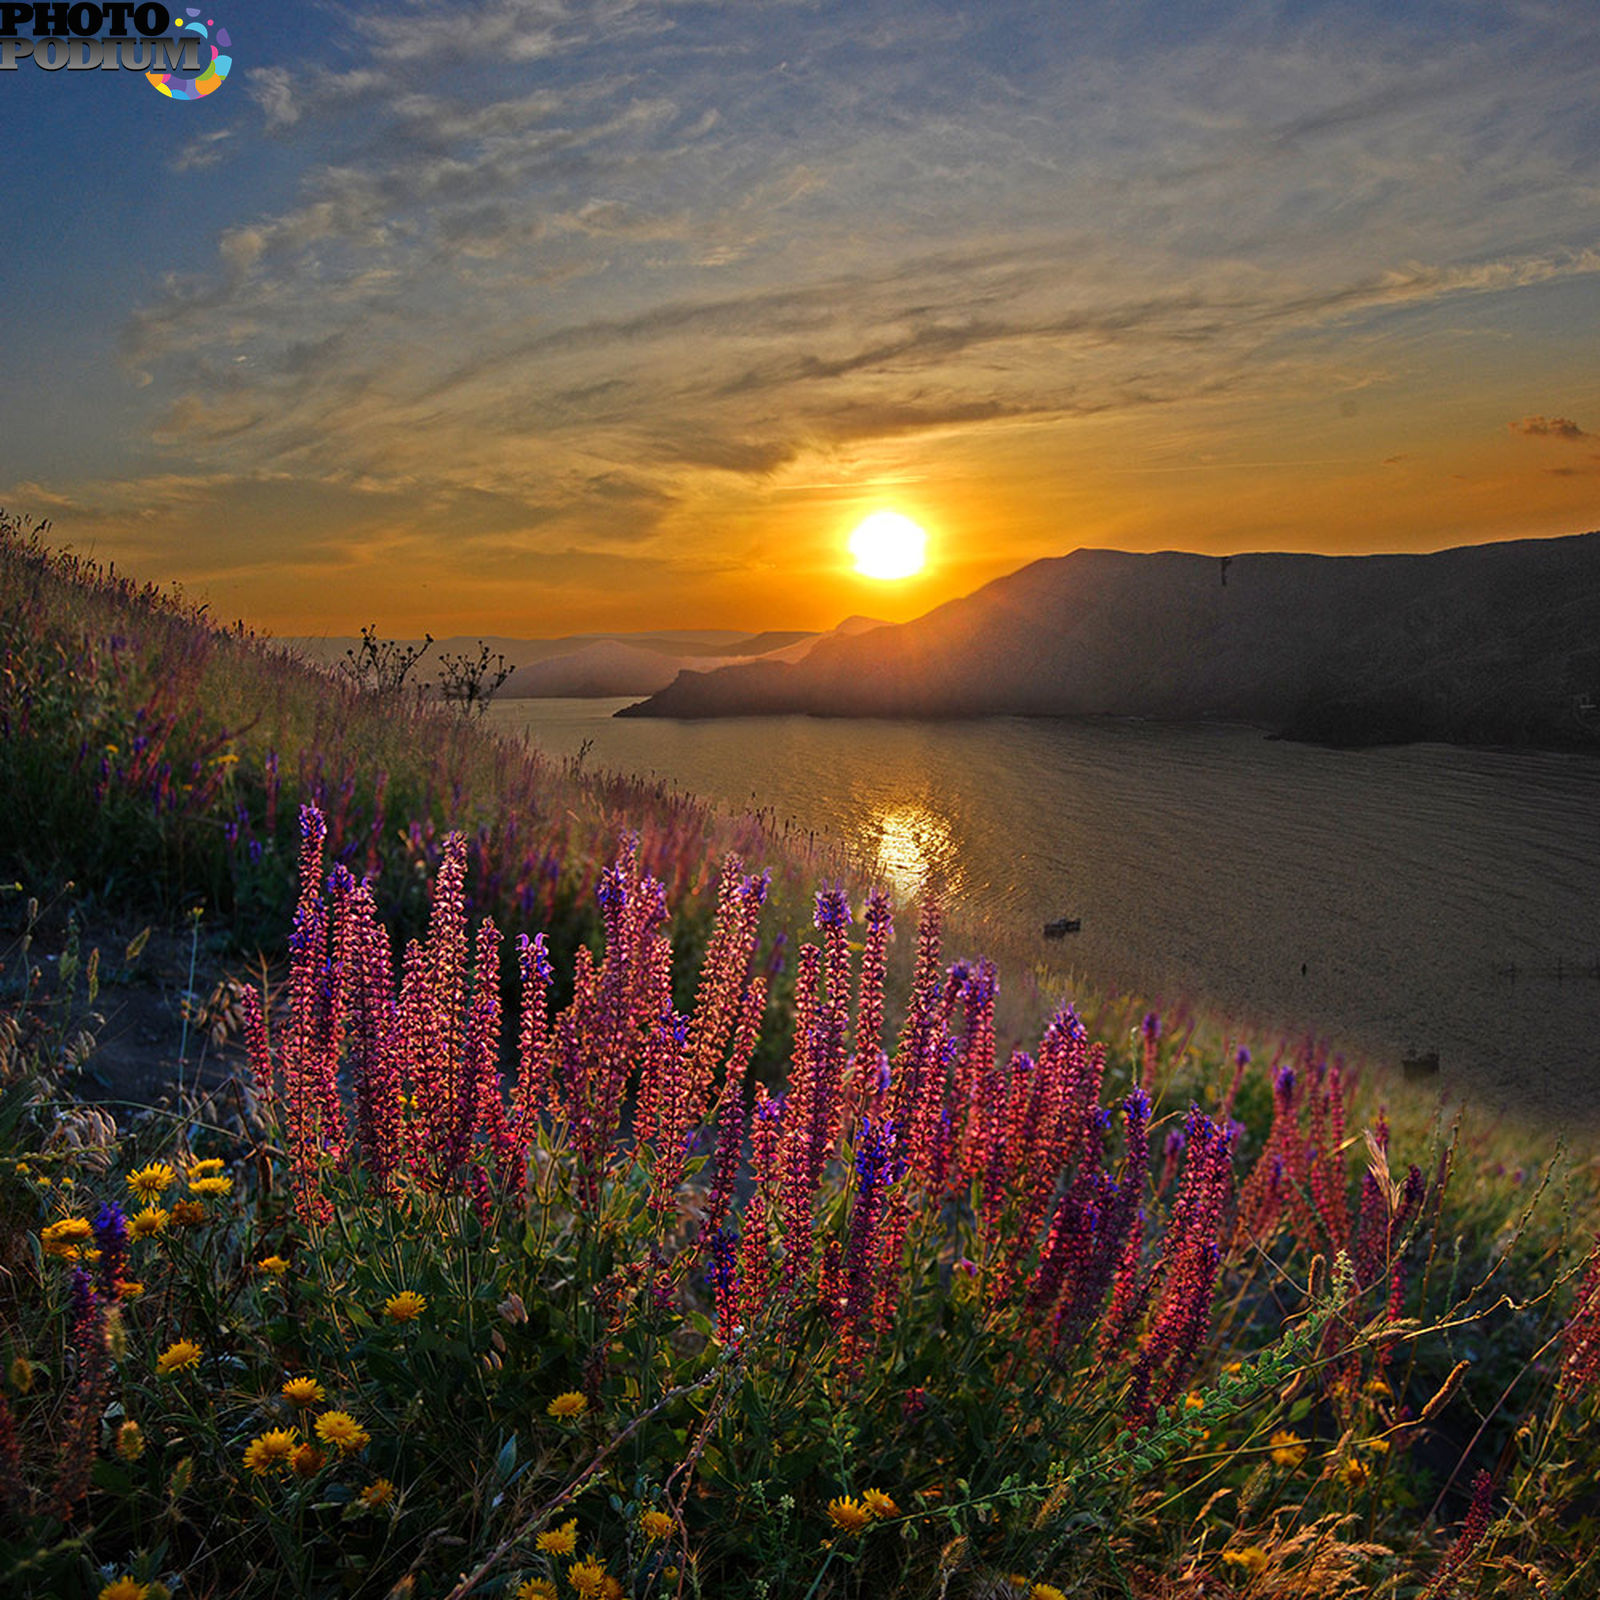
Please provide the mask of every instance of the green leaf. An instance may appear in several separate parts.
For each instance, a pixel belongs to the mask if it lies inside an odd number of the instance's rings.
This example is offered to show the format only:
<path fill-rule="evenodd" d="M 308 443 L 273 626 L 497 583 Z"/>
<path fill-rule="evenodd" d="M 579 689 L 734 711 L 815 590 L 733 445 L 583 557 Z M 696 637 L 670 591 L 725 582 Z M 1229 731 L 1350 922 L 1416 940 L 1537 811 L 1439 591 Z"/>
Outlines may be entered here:
<path fill-rule="evenodd" d="M 517 1435 L 513 1433 L 505 1441 L 498 1453 L 495 1464 L 495 1476 L 498 1482 L 507 1481 L 515 1468 L 518 1455 Z"/>

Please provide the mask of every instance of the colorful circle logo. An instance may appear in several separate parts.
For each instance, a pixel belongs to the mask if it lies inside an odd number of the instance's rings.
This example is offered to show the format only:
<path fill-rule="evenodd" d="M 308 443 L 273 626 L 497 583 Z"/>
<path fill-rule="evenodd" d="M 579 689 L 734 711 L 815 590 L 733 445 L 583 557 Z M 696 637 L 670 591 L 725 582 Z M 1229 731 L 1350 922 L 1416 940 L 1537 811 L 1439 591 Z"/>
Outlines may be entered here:
<path fill-rule="evenodd" d="M 232 65 L 231 56 L 221 52 L 232 47 L 226 28 L 217 28 L 213 44 L 210 30 L 216 27 L 214 19 L 208 18 L 202 24 L 200 10 L 190 8 L 185 13 L 190 20 L 182 23 L 180 33 L 197 34 L 210 49 L 211 60 L 197 77 L 189 78 L 170 72 L 150 72 L 146 74 L 148 81 L 163 94 L 175 100 L 193 101 L 215 92 L 225 82 Z"/>

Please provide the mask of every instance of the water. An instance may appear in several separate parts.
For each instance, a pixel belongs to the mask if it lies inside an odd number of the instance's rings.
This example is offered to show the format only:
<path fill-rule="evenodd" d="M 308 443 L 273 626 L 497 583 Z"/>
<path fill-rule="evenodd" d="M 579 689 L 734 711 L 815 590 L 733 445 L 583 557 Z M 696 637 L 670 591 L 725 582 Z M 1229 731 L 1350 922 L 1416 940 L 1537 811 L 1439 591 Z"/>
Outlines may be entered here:
<path fill-rule="evenodd" d="M 779 822 L 844 840 L 905 896 L 936 874 L 956 901 L 1029 939 L 1052 917 L 1081 917 L 1082 931 L 1038 951 L 1100 988 L 1199 1003 L 1267 1037 L 1311 1031 L 1347 1052 L 1396 1065 L 1403 1056 L 1437 1050 L 1444 1083 L 1481 1101 L 1560 1121 L 1600 1114 L 1600 762 L 1588 757 L 1419 746 L 1353 753 L 1267 740 L 1251 728 L 1008 718 L 936 723 L 786 717 L 699 722 L 610 718 L 622 701 L 501 701 L 489 714 L 502 731 L 522 730 L 557 758 L 591 743 L 590 763 L 664 778 L 735 810 L 768 810 Z"/>

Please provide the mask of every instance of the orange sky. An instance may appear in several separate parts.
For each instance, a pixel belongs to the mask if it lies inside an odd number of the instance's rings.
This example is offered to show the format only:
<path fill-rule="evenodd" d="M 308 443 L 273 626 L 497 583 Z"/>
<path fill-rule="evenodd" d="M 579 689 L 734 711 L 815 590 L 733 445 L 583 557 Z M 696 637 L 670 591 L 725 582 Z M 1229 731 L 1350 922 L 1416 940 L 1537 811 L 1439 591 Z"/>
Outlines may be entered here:
<path fill-rule="evenodd" d="M 168 180 L 88 209 L 70 186 L 45 185 L 16 222 L 0 275 L 15 307 L 48 281 L 70 318 L 14 318 L 0 362 L 0 505 L 53 519 L 58 539 L 209 597 L 216 613 L 281 633 L 524 634 L 666 627 L 826 628 L 853 612 L 903 620 L 1031 560 L 1094 544 L 1127 549 L 1413 551 L 1600 527 L 1600 181 L 1591 107 L 1600 22 L 1590 8 L 1505 12 L 1449 4 L 1172 7 L 949 4 L 685 8 L 644 0 L 573 8 L 559 27 L 531 0 L 474 0 L 444 21 L 426 8 L 357 6 L 334 54 L 313 50 L 315 7 L 241 3 L 229 11 L 237 68 L 220 93 L 183 108 L 108 74 L 20 74 L 6 87 L 19 164 L 51 167 L 109 141 Z M 931 534 L 927 572 L 897 585 L 853 576 L 844 544 L 856 520 L 880 507 L 908 513 Z"/>

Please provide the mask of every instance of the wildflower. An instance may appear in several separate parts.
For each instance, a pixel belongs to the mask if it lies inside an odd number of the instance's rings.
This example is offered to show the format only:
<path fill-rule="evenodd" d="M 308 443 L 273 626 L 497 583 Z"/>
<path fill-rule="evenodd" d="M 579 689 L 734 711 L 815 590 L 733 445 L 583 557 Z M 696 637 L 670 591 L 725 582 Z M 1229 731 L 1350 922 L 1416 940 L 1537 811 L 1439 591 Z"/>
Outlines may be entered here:
<path fill-rule="evenodd" d="M 1066 1600 L 1064 1592 L 1054 1585 L 1042 1581 L 1034 1583 L 1028 1591 L 1028 1600 Z"/>
<path fill-rule="evenodd" d="M 136 1298 L 144 1292 L 144 1285 L 142 1281 L 126 1279 L 118 1279 L 116 1285 L 117 1298 L 124 1300 Z"/>
<path fill-rule="evenodd" d="M 834 1526 L 842 1532 L 856 1534 L 862 1531 L 872 1519 L 872 1514 L 864 1505 L 853 1497 L 847 1495 L 829 1500 L 828 1515 Z"/>
<path fill-rule="evenodd" d="M 384 1308 L 385 1313 L 393 1322 L 402 1323 L 414 1320 L 426 1309 L 428 1303 L 425 1297 L 410 1290 L 406 1290 L 387 1298 Z"/>
<path fill-rule="evenodd" d="M 69 1261 L 78 1260 L 81 1248 L 92 1235 L 93 1229 L 88 1219 L 79 1217 L 65 1217 L 45 1227 L 40 1233 L 41 1245 L 45 1254 Z"/>
<path fill-rule="evenodd" d="M 339 1449 L 342 1454 L 351 1454 L 361 1449 L 370 1442 L 370 1434 L 348 1414 L 342 1411 L 334 1410 L 322 1413 L 316 1420 L 315 1429 L 318 1438 L 326 1444 Z"/>
<path fill-rule="evenodd" d="M 1242 1567 L 1248 1575 L 1255 1576 L 1265 1570 L 1269 1564 L 1269 1559 L 1266 1553 L 1261 1547 L 1252 1545 L 1236 1550 L 1230 1550 L 1223 1553 L 1222 1559 L 1225 1565 Z"/>
<path fill-rule="evenodd" d="M 642 1513 L 640 1520 L 640 1526 L 647 1539 L 653 1541 L 668 1537 L 674 1530 L 676 1525 L 674 1520 L 668 1513 L 652 1508 Z"/>
<path fill-rule="evenodd" d="M 177 1227 L 198 1225 L 206 1220 L 205 1208 L 199 1201 L 183 1200 L 175 1203 L 171 1213 L 171 1223 Z"/>
<path fill-rule="evenodd" d="M 574 1553 L 577 1540 L 577 1521 L 575 1517 L 559 1527 L 542 1532 L 536 1538 L 536 1546 L 540 1551 L 557 1556 L 568 1556 Z"/>
<path fill-rule="evenodd" d="M 187 1172 L 192 1185 L 194 1180 L 215 1176 L 222 1173 L 225 1163 L 221 1158 L 211 1157 L 190 1162 Z"/>
<path fill-rule="evenodd" d="M 295 1475 L 301 1478 L 310 1478 L 315 1476 L 322 1468 L 326 1460 L 325 1454 L 308 1441 L 300 1444 L 295 1450 L 291 1459 L 291 1465 Z"/>
<path fill-rule="evenodd" d="M 377 1510 L 389 1505 L 394 1496 L 395 1488 L 391 1480 L 385 1477 L 380 1477 L 361 1490 L 357 1498 L 363 1508 L 369 1510 Z"/>
<path fill-rule="evenodd" d="M 1272 1435 L 1270 1440 L 1272 1461 L 1279 1466 L 1298 1467 L 1304 1460 L 1307 1453 L 1306 1443 L 1299 1435 L 1287 1430 L 1279 1430 Z"/>
<path fill-rule="evenodd" d="M 539 1575 L 523 1580 L 515 1592 L 515 1600 L 558 1600 L 558 1590 L 552 1581 Z"/>
<path fill-rule="evenodd" d="M 286 1380 L 282 1386 L 281 1394 L 290 1404 L 299 1407 L 322 1402 L 326 1397 L 323 1385 L 318 1381 L 308 1376 L 297 1376 Z"/>
<path fill-rule="evenodd" d="M 900 1516 L 900 1508 L 890 1495 L 878 1489 L 867 1489 L 862 1496 L 863 1504 L 870 1515 L 875 1518 L 887 1518 Z"/>
<path fill-rule="evenodd" d="M 130 1419 L 121 1423 L 116 1432 L 115 1439 L 115 1448 L 118 1454 L 124 1461 L 133 1462 L 143 1454 L 145 1447 L 145 1440 L 138 1423 Z"/>
<path fill-rule="evenodd" d="M 167 1210 L 152 1205 L 148 1205 L 128 1220 L 129 1239 L 139 1240 L 157 1235 L 165 1230 L 171 1218 L 171 1213 Z"/>
<path fill-rule="evenodd" d="M 246 1447 L 243 1457 L 244 1466 L 259 1477 L 270 1472 L 288 1470 L 291 1466 L 298 1441 L 295 1432 L 285 1429 L 274 1429 L 260 1435 Z"/>
<path fill-rule="evenodd" d="M 157 1357 L 156 1368 L 161 1375 L 169 1375 L 176 1371 L 197 1366 L 202 1354 L 201 1346 L 189 1340 L 178 1340 L 171 1344 Z"/>
<path fill-rule="evenodd" d="M 1392 1398 L 1393 1390 L 1387 1381 L 1379 1376 L 1367 1381 L 1362 1393 L 1372 1398 L 1381 1399 Z"/>
<path fill-rule="evenodd" d="M 154 1162 L 129 1174 L 127 1180 L 127 1187 L 137 1198 L 150 1205 L 176 1181 L 176 1173 L 171 1166 L 163 1162 Z"/>
<path fill-rule="evenodd" d="M 568 1567 L 567 1577 L 574 1590 L 586 1600 L 601 1600 L 605 1590 L 607 1577 L 603 1564 L 596 1557 L 589 1557 Z"/>
<path fill-rule="evenodd" d="M 286 1259 L 274 1254 L 261 1259 L 257 1264 L 257 1269 L 276 1278 L 282 1278 L 288 1271 L 289 1263 Z"/>
<path fill-rule="evenodd" d="M 225 1176 L 204 1176 L 190 1181 L 189 1188 L 190 1193 L 204 1197 L 214 1197 L 224 1195 L 231 1191 L 234 1180 Z"/>
<path fill-rule="evenodd" d="M 586 1412 L 588 1404 L 586 1397 L 580 1392 L 569 1391 L 556 1396 L 547 1406 L 547 1415 L 562 1421 L 572 1420 Z"/>
<path fill-rule="evenodd" d="M 1391 1448 L 1390 1441 L 1383 1437 L 1376 1437 L 1363 1441 L 1362 1447 L 1374 1454 L 1380 1455 L 1388 1453 Z"/>
<path fill-rule="evenodd" d="M 1338 1469 L 1339 1475 L 1347 1487 L 1353 1490 L 1361 1488 L 1368 1482 L 1371 1476 L 1371 1468 L 1365 1461 L 1353 1456 L 1346 1459 Z"/>
<path fill-rule="evenodd" d="M 126 1216 L 115 1202 L 108 1202 L 100 1208 L 93 1223 L 95 1238 L 100 1251 L 99 1269 L 103 1293 L 116 1297 L 123 1267 L 126 1263 L 126 1254 L 129 1232 Z"/>
<path fill-rule="evenodd" d="M 98 1593 L 97 1600 L 144 1600 L 149 1591 L 149 1585 L 138 1582 L 130 1576 L 123 1576 L 102 1588 Z"/>

